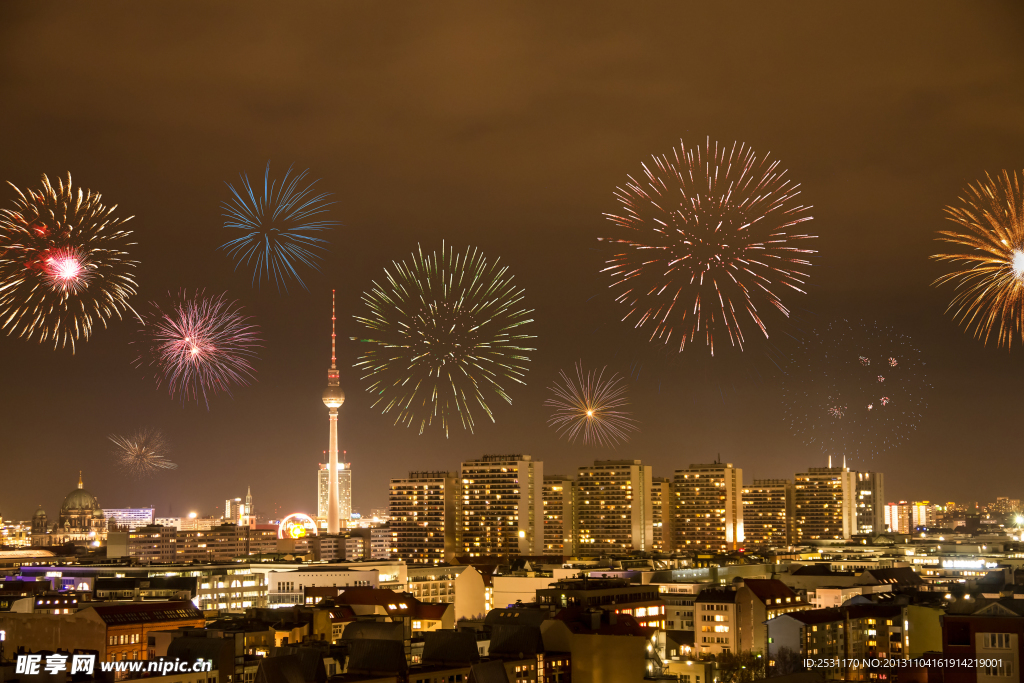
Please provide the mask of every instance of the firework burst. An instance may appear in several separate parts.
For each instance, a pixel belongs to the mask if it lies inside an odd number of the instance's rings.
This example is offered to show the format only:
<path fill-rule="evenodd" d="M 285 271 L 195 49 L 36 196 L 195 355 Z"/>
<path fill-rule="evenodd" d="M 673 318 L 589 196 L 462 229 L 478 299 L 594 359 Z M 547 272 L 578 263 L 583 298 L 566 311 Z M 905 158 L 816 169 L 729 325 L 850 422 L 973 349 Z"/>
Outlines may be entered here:
<path fill-rule="evenodd" d="M 231 386 L 247 386 L 254 378 L 254 370 L 251 363 L 260 344 L 259 329 L 243 312 L 238 303 L 227 299 L 225 294 L 207 296 L 200 292 L 192 296 L 183 291 L 164 307 L 154 301 L 143 317 L 142 333 L 144 350 L 137 360 L 137 365 L 148 365 L 154 370 L 158 386 L 166 383 L 172 396 L 180 395 L 183 401 L 202 400 L 209 409 L 209 397 L 223 391 L 231 395 Z"/>
<path fill-rule="evenodd" d="M 13 208 L 0 210 L 0 329 L 27 339 L 36 338 L 41 342 L 53 341 L 55 348 L 69 346 L 74 350 L 76 341 L 89 338 L 97 324 L 105 326 L 109 320 L 131 310 L 127 300 L 137 291 L 132 275 L 137 262 L 126 258 L 132 232 L 121 227 L 130 219 L 113 216 L 116 206 L 107 208 L 100 201 L 100 194 L 73 188 L 70 175 L 55 186 L 43 175 L 41 191 L 16 189 L 18 195 Z"/>
<path fill-rule="evenodd" d="M 326 201 L 331 194 L 313 189 L 317 181 L 305 182 L 308 169 L 293 175 L 291 166 L 280 181 L 270 179 L 270 165 L 268 161 L 262 189 L 258 185 L 254 188 L 246 174 L 240 174 L 240 189 L 228 183 L 233 198 L 222 203 L 225 228 L 242 233 L 221 246 L 236 263 L 236 270 L 243 265 L 253 270 L 253 286 L 273 280 L 279 290 L 287 290 L 288 282 L 293 279 L 306 288 L 296 266 L 304 266 L 319 272 L 327 241 L 318 235 L 339 223 L 323 216 L 334 202 Z"/>
<path fill-rule="evenodd" d="M 1011 347 L 1013 341 L 1024 334 L 1024 195 L 1019 174 L 1004 171 L 995 178 L 987 174 L 985 180 L 969 186 L 960 200 L 962 205 L 945 207 L 948 218 L 962 227 L 961 231 L 940 231 L 937 240 L 967 248 L 970 252 L 938 254 L 933 259 L 957 264 L 958 269 L 937 279 L 933 284 L 954 283 L 956 293 L 947 310 L 954 310 L 954 319 L 968 328 L 974 328 L 974 336 L 986 343 L 994 333 L 999 346 Z"/>
<path fill-rule="evenodd" d="M 746 145 L 721 146 L 707 142 L 705 148 L 679 148 L 644 165 L 641 180 L 632 178 L 614 193 L 622 207 L 621 214 L 604 214 L 620 230 L 618 235 L 602 239 L 617 249 L 602 271 L 612 276 L 616 300 L 628 308 L 623 320 L 632 321 L 636 328 L 650 326 L 649 340 L 677 344 L 681 352 L 688 341 L 703 339 L 713 355 L 717 335 L 725 334 L 731 344 L 742 349 L 746 339 L 743 324 L 747 318 L 768 337 L 762 308 L 773 307 L 788 317 L 789 313 L 779 294 L 784 288 L 803 292 L 809 255 L 815 252 L 799 245 L 814 236 L 795 232 L 802 223 L 811 220 L 808 207 L 795 203 L 800 187 L 788 180 L 778 161 L 759 157 Z"/>
<path fill-rule="evenodd" d="M 865 458 L 887 453 L 909 438 L 919 422 L 926 407 L 925 395 L 928 385 L 920 352 L 906 336 L 885 327 L 837 320 L 808 335 L 790 365 L 785 383 L 787 419 L 793 432 L 807 444 L 819 447 L 823 454 Z M 887 374 L 883 376 L 872 370 L 872 366 L 887 366 Z"/>
<path fill-rule="evenodd" d="M 408 262 L 394 262 L 393 273 L 386 270 L 384 284 L 373 283 L 373 288 L 362 297 L 368 311 L 355 319 L 367 328 L 370 338 L 359 339 L 368 346 L 355 365 L 370 382 L 366 390 L 375 396 L 374 406 L 396 414 L 395 424 L 419 425 L 420 434 L 437 420 L 447 435 L 457 415 L 464 429 L 474 431 L 473 407 L 478 407 L 494 422 L 494 415 L 487 402 L 490 393 L 512 403 L 503 386 L 506 380 L 524 384 L 529 348 L 523 344 L 534 336 L 523 333 L 523 326 L 531 322 L 531 310 L 523 308 L 524 292 L 513 284 L 511 274 L 496 261 L 492 266 L 477 249 L 468 247 L 461 255 L 442 245 L 441 252 L 425 255 L 419 248 Z"/>
<path fill-rule="evenodd" d="M 585 372 L 581 363 L 577 363 L 575 380 L 561 370 L 561 382 L 556 381 L 548 390 L 555 395 L 544 404 L 555 409 L 549 420 L 549 425 L 555 427 L 560 438 L 565 435 L 571 444 L 582 434 L 584 444 L 613 447 L 619 443 L 627 441 L 631 432 L 637 429 L 636 421 L 623 409 L 628 406 L 627 387 L 622 377 L 614 374 L 607 379 L 603 378 L 605 370 Z"/>
<path fill-rule="evenodd" d="M 177 465 L 166 459 L 168 449 L 167 444 L 159 430 L 147 429 L 142 429 L 128 435 L 112 435 L 108 437 L 116 447 L 113 453 L 117 459 L 118 463 L 127 474 L 136 478 L 142 478 L 163 470 L 177 469 Z"/>

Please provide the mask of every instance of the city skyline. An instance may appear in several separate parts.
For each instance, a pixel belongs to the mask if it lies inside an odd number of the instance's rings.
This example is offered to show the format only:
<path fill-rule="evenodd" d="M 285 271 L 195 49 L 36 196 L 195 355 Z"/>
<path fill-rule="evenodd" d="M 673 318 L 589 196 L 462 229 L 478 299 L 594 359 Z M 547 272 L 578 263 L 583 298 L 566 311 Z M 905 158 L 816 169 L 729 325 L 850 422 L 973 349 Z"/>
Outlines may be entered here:
<path fill-rule="evenodd" d="M 851 470 L 884 472 L 888 500 L 979 501 L 1024 495 L 969 462 L 1008 466 L 1016 447 L 1017 388 L 1024 379 L 1019 353 L 976 342 L 945 311 L 952 294 L 929 285 L 944 269 L 928 260 L 938 231 L 951 228 L 942 211 L 986 172 L 1021 170 L 1024 140 L 1016 115 L 1024 104 L 1014 28 L 1023 17 L 1019 7 L 957 7 L 924 18 L 908 7 L 885 7 L 891 19 L 880 26 L 872 14 L 816 8 L 816 26 L 795 6 L 735 13 L 723 8 L 665 8 L 664 15 L 623 18 L 608 4 L 582 19 L 562 8 L 545 8 L 542 18 L 512 7 L 411 14 L 392 23 L 356 7 L 323 8 L 324 16 L 289 15 L 273 48 L 240 38 L 268 29 L 247 12 L 220 7 L 182 49 L 177 25 L 142 7 L 131 20 L 100 4 L 47 16 L 27 8 L 2 7 L 2 62 L 11 98 L 25 105 L 0 112 L 5 129 L 17 131 L 0 160 L 0 179 L 24 188 L 67 173 L 131 219 L 138 259 L 136 309 L 181 287 L 230 294 L 262 327 L 255 382 L 211 397 L 209 410 L 167 396 L 132 366 L 135 322 L 115 319 L 71 350 L 0 335 L 5 476 L 0 483 L 0 514 L 27 521 L 37 506 L 54 509 L 82 469 L 91 492 L 113 508 L 155 506 L 158 517 L 210 512 L 251 485 L 258 507 L 316 513 L 311 476 L 327 446 L 321 400 L 328 294 L 338 290 L 338 373 L 347 398 L 339 415 L 340 451 L 352 465 L 354 508 L 384 507 L 390 480 L 420 470 L 457 471 L 461 463 L 490 454 L 529 454 L 549 472 L 572 473 L 595 460 L 639 460 L 658 477 L 719 457 L 743 470 L 744 484 L 826 466 L 827 457 L 789 431 L 778 364 L 799 360 L 797 339 L 837 318 L 875 322 L 910 336 L 928 369 L 927 407 L 910 439 L 873 458 L 849 459 Z M 605 213 L 619 210 L 613 192 L 652 155 L 708 140 L 745 142 L 783 161 L 814 215 L 815 250 L 807 294 L 793 299 L 790 323 L 773 325 L 771 344 L 709 357 L 703 346 L 665 354 L 625 323 L 601 272 Z M 443 241 L 458 251 L 472 245 L 510 269 L 536 322 L 525 386 L 505 386 L 513 402 L 492 401 L 495 423 L 478 414 L 474 431 L 404 428 L 374 408 L 357 360 L 361 296 L 385 269 L 417 248 L 439 250 Z M 220 205 L 241 170 L 254 177 L 270 158 L 277 167 L 310 168 L 333 198 L 331 239 L 322 270 L 303 277 L 307 288 L 255 287 L 217 248 L 224 234 Z M 578 361 L 625 376 L 638 431 L 614 450 L 567 442 L 548 426 L 547 387 Z M 161 430 L 177 468 L 134 483 L 119 470 L 107 437 L 145 427 Z M 711 59 L 715 43 L 699 30 L 676 59 L 675 27 L 727 25 L 734 35 L 728 59 Z M 114 48 L 90 37 L 109 30 L 133 36 Z M 759 32 L 769 18 L 777 33 L 769 48 Z M 74 110 L 65 107 L 64 81 L 73 83 Z M 10 208 L 14 191 L 0 188 L 0 208 Z M 55 387 L 74 404 L 54 409 Z M 123 58 L 144 44 L 139 59 Z"/>

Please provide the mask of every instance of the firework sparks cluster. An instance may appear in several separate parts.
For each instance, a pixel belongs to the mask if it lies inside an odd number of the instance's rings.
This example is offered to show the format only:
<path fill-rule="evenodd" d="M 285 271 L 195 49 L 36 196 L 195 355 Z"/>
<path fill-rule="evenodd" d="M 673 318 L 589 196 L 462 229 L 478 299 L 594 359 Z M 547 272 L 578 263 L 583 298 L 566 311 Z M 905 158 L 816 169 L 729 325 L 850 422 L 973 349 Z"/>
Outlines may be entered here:
<path fill-rule="evenodd" d="M 582 435 L 584 444 L 612 447 L 629 439 L 629 433 L 638 430 L 636 422 L 625 409 L 628 405 L 627 387 L 622 377 L 614 373 L 606 379 L 604 375 L 607 368 L 596 371 L 585 372 L 581 363 L 576 364 L 576 378 L 570 377 L 565 371 L 560 372 L 560 381 L 556 381 L 548 390 L 554 395 L 544 404 L 555 409 L 549 420 L 549 425 L 555 427 L 561 439 L 564 435 L 571 444 Z"/>
<path fill-rule="evenodd" d="M 306 285 L 300 276 L 298 265 L 318 271 L 328 242 L 319 235 L 339 223 L 324 216 L 333 202 L 327 201 L 331 194 L 314 189 L 317 181 L 307 182 L 308 169 L 296 174 L 289 168 L 281 180 L 272 180 L 268 161 L 262 186 L 254 187 L 245 173 L 240 175 L 240 189 L 228 183 L 232 198 L 222 204 L 226 228 L 242 233 L 221 246 L 236 263 L 236 270 L 243 265 L 253 270 L 253 285 L 272 280 L 280 288 L 287 290 L 288 282 L 294 280 L 305 289 Z"/>
<path fill-rule="evenodd" d="M 783 301 L 783 291 L 803 292 L 813 251 L 803 245 L 814 236 L 801 232 L 803 224 L 811 219 L 809 208 L 798 203 L 799 186 L 788 179 L 779 161 L 759 156 L 746 144 L 721 145 L 707 141 L 703 148 L 681 146 L 668 154 L 653 157 L 638 179 L 632 177 L 614 193 L 621 206 L 621 213 L 605 215 L 618 228 L 617 234 L 602 239 L 616 249 L 603 270 L 611 276 L 616 300 L 627 308 L 624 318 L 636 327 L 650 329 L 649 339 L 684 350 L 686 343 L 702 339 L 713 355 L 716 341 L 722 337 L 742 349 L 747 338 L 745 330 L 752 326 L 768 337 L 765 309 L 773 309 L 788 317 L 789 310 Z"/>
<path fill-rule="evenodd" d="M 127 435 L 112 435 L 108 437 L 115 446 L 114 455 L 122 471 L 130 476 L 141 479 L 159 472 L 178 468 L 176 464 L 167 459 L 168 447 L 162 433 L 158 430 L 145 428 Z"/>
<path fill-rule="evenodd" d="M 807 444 L 817 446 L 827 455 L 867 458 L 889 453 L 913 433 L 926 406 L 925 396 L 929 387 L 920 353 L 908 337 L 881 326 L 837 320 L 807 336 L 790 367 L 785 383 L 787 419 L 793 432 Z M 871 370 L 872 363 L 889 367 L 886 376 Z"/>
<path fill-rule="evenodd" d="M 54 344 L 55 348 L 70 346 L 73 350 L 78 340 L 87 340 L 97 325 L 105 326 L 109 320 L 131 310 L 128 300 L 137 290 L 133 277 L 136 262 L 130 259 L 126 251 L 131 245 L 131 231 L 122 227 L 130 219 L 114 216 L 116 208 L 103 205 L 99 193 L 73 187 L 70 175 L 55 185 L 44 175 L 41 190 L 22 190 L 12 185 L 17 193 L 13 208 L 0 209 L 0 327 L 9 334 Z"/>
<path fill-rule="evenodd" d="M 947 217 L 963 229 L 940 231 L 938 240 L 968 250 L 959 252 L 938 254 L 931 258 L 959 266 L 956 270 L 940 277 L 933 284 L 939 285 L 953 283 L 956 293 L 949 307 L 957 321 L 969 329 L 973 328 L 975 337 L 987 343 L 994 334 L 998 346 L 1011 347 L 1015 340 L 1019 343 L 1024 335 L 1024 194 L 1019 173 L 1011 174 L 1005 170 L 994 178 L 987 174 L 985 180 L 968 187 L 957 206 L 946 207 Z"/>
<path fill-rule="evenodd" d="M 530 348 L 524 344 L 533 337 L 525 332 L 532 310 L 524 308 L 524 291 L 516 286 L 506 267 L 489 263 L 479 250 L 469 247 L 462 254 L 442 245 L 441 252 L 424 255 L 422 248 L 412 254 L 410 262 L 394 262 L 381 284 L 376 283 L 363 297 L 367 312 L 355 318 L 367 329 L 367 338 L 358 339 L 366 345 L 356 364 L 368 382 L 367 390 L 374 398 L 373 406 L 396 415 L 395 424 L 418 425 L 420 433 L 437 421 L 446 434 L 456 421 L 471 432 L 475 426 L 473 410 L 479 408 L 493 421 L 495 416 L 488 402 L 490 394 L 511 403 L 504 387 L 507 381 L 523 384 Z"/>
<path fill-rule="evenodd" d="M 182 401 L 203 401 L 209 408 L 209 397 L 222 391 L 230 395 L 232 386 L 247 386 L 254 377 L 252 361 L 260 344 L 259 329 L 236 302 L 228 299 L 225 294 L 208 296 L 201 292 L 191 295 L 183 291 L 163 304 L 152 302 L 148 310 L 142 315 L 143 325 L 140 330 L 144 349 L 135 362 L 140 366 L 148 366 L 154 370 L 157 385 L 166 384 L 171 395 L 181 397 Z"/>

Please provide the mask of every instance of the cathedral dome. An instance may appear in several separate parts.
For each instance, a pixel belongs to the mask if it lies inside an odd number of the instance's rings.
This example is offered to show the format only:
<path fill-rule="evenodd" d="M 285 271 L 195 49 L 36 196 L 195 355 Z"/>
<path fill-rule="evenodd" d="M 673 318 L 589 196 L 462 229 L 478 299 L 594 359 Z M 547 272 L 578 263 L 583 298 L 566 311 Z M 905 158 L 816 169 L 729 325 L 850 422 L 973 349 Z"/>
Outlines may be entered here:
<path fill-rule="evenodd" d="M 40 507 L 40 508 L 37 509 L 33 515 L 33 518 L 37 518 L 46 517 L 46 513 L 44 509 Z"/>
<path fill-rule="evenodd" d="M 89 492 L 83 489 L 75 489 L 66 496 L 61 508 L 61 512 L 66 512 L 70 510 L 94 510 L 98 507 L 95 499 Z"/>

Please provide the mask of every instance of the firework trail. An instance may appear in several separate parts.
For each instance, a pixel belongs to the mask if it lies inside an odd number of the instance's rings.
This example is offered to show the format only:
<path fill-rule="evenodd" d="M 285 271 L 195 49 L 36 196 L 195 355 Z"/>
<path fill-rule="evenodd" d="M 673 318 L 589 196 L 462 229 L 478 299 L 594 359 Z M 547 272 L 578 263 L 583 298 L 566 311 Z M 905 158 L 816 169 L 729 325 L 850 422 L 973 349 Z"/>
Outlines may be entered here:
<path fill-rule="evenodd" d="M 331 194 L 313 189 L 317 181 L 304 182 L 309 169 L 293 175 L 291 166 L 280 181 L 270 181 L 270 165 L 268 161 L 262 189 L 253 187 L 247 175 L 240 174 L 240 190 L 228 183 L 233 198 L 222 203 L 225 228 L 242 233 L 221 246 L 236 263 L 236 270 L 243 265 L 253 269 L 253 286 L 273 280 L 280 292 L 293 279 L 305 289 L 305 285 L 296 267 L 300 265 L 319 271 L 327 241 L 317 235 L 340 223 L 323 217 L 334 202 L 326 201 Z"/>
<path fill-rule="evenodd" d="M 231 394 L 231 386 L 247 386 L 255 375 L 251 363 L 260 344 L 259 329 L 243 312 L 238 303 L 227 299 L 225 294 L 210 297 L 198 291 L 193 297 L 183 291 L 164 307 L 153 301 L 143 317 L 142 333 L 144 350 L 135 363 L 140 366 L 147 364 L 154 370 L 158 387 L 166 382 L 171 396 L 180 395 L 183 402 L 202 399 L 209 409 L 209 397 L 221 391 Z"/>
<path fill-rule="evenodd" d="M 954 310 L 954 319 L 968 328 L 974 327 L 974 337 L 985 342 L 995 333 L 998 346 L 1010 347 L 1015 339 L 1024 335 L 1024 195 L 1019 174 L 1004 171 L 995 178 L 987 174 L 985 180 L 969 186 L 960 200 L 962 205 L 945 207 L 948 218 L 962 227 L 962 231 L 948 230 L 939 232 L 938 240 L 969 249 L 969 252 L 938 254 L 931 258 L 956 264 L 958 269 L 937 279 L 932 285 L 954 283 L 956 294 L 947 310 Z"/>
<path fill-rule="evenodd" d="M 133 272 L 137 262 L 129 259 L 125 249 L 135 244 L 129 241 L 132 233 L 121 226 L 130 219 L 113 216 L 116 206 L 107 208 L 100 201 L 100 194 L 73 188 L 70 175 L 54 187 L 44 174 L 41 190 L 21 190 L 12 185 L 18 194 L 13 208 L 0 210 L 0 327 L 10 335 L 46 342 L 53 341 L 55 348 L 75 345 L 79 339 L 88 340 L 97 324 L 106 327 L 107 321 L 132 310 L 127 300 L 137 292 Z"/>
<path fill-rule="evenodd" d="M 374 405 L 385 413 L 396 412 L 395 424 L 410 426 L 418 422 L 420 434 L 437 420 L 447 435 L 457 415 L 464 429 L 474 431 L 473 407 L 478 407 L 494 422 L 494 415 L 488 404 L 488 393 L 512 403 L 502 384 L 507 380 L 524 385 L 529 348 L 523 344 L 534 336 L 523 333 L 532 310 L 523 309 L 524 292 L 513 285 L 510 273 L 496 261 L 492 266 L 477 249 L 469 247 L 461 255 L 442 245 L 441 252 L 425 255 L 419 248 L 408 262 L 393 262 L 393 273 L 386 270 L 383 284 L 376 283 L 362 297 L 368 311 L 357 319 L 372 336 L 358 340 L 368 345 L 356 364 L 369 384 L 366 390 L 375 396 Z"/>
<path fill-rule="evenodd" d="M 616 236 L 601 238 L 617 250 L 602 269 L 612 277 L 616 300 L 628 308 L 623 320 L 633 321 L 635 328 L 650 326 L 649 338 L 667 345 L 677 340 L 681 352 L 688 341 L 702 339 L 714 355 L 716 336 L 725 333 L 731 345 L 742 348 L 746 340 L 743 323 L 748 318 L 768 338 L 763 309 L 770 306 L 789 317 L 779 292 L 788 288 L 802 293 L 812 250 L 800 245 L 815 236 L 795 232 L 802 223 L 811 220 L 807 207 L 795 203 L 800 187 L 788 180 L 778 161 L 758 157 L 747 145 L 712 146 L 709 139 L 704 147 L 687 148 L 682 144 L 670 154 L 653 157 L 640 180 L 632 178 L 614 193 L 621 205 L 621 214 L 604 214 L 619 230 Z"/>
<path fill-rule="evenodd" d="M 166 459 L 168 447 L 160 431 L 151 429 L 142 429 L 128 435 L 111 435 L 107 438 L 115 444 L 116 448 L 113 452 L 120 466 L 127 474 L 136 478 L 142 478 L 163 470 L 177 469 L 177 465 Z"/>
<path fill-rule="evenodd" d="M 925 395 L 929 387 L 921 354 L 908 337 L 885 327 L 871 324 L 853 324 L 845 320 L 837 320 L 806 336 L 791 364 L 785 382 L 786 418 L 793 432 L 807 444 L 818 446 L 825 455 L 872 458 L 876 455 L 886 455 L 907 439 L 916 428 L 926 407 Z"/>
<path fill-rule="evenodd" d="M 582 434 L 584 444 L 612 447 L 629 439 L 629 433 L 638 429 L 636 422 L 623 408 L 628 406 L 627 388 L 624 379 L 615 374 L 604 380 L 604 370 L 585 372 L 581 363 L 577 363 L 575 380 L 561 370 L 561 382 L 556 381 L 549 389 L 555 396 L 545 401 L 545 405 L 556 409 L 549 420 L 549 425 L 555 427 L 560 437 L 566 436 L 571 444 Z"/>

